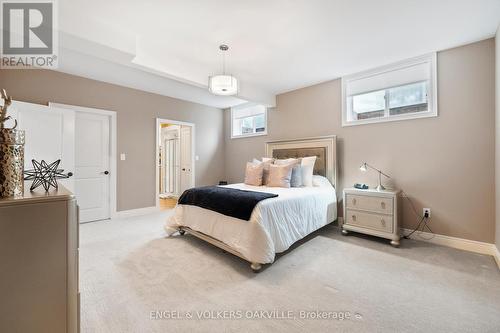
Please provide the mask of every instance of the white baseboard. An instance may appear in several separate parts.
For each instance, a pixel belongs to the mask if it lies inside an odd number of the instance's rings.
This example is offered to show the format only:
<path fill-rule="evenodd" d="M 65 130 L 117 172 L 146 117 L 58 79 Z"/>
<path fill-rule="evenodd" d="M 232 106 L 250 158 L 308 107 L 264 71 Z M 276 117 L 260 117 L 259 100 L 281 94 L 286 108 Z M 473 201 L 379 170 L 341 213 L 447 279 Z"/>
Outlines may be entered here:
<path fill-rule="evenodd" d="M 494 256 L 496 262 L 500 270 L 500 250 L 496 247 L 498 246 L 494 246 L 494 252 L 495 252 L 493 256 Z"/>
<path fill-rule="evenodd" d="M 411 239 L 424 241 L 439 245 L 441 245 L 459 249 L 477 253 L 490 255 L 494 256 L 498 263 L 500 259 L 497 260 L 498 250 L 494 244 L 465 239 L 430 233 L 417 231 L 412 235 L 410 237 Z M 413 230 L 407 229 L 401 229 L 405 235 L 410 233 Z M 500 263 L 499 266 L 500 269 Z"/>
<path fill-rule="evenodd" d="M 136 209 L 121 211 L 116 212 L 112 217 L 113 218 L 122 218 L 138 216 L 145 215 L 151 213 L 158 212 L 159 208 L 155 206 L 150 206 L 152 207 L 147 207 Z"/>
<path fill-rule="evenodd" d="M 410 236 L 411 239 L 429 242 L 435 244 L 454 248 L 476 253 L 484 254 L 493 256 L 500 270 L 500 251 L 495 244 L 476 241 L 459 238 L 437 234 L 433 234 L 425 232 L 421 232 L 417 231 Z M 401 229 L 401 235 L 409 235 L 413 230 L 409 229 Z M 343 222 L 343 217 L 338 217 L 338 225 L 341 230 Z"/>

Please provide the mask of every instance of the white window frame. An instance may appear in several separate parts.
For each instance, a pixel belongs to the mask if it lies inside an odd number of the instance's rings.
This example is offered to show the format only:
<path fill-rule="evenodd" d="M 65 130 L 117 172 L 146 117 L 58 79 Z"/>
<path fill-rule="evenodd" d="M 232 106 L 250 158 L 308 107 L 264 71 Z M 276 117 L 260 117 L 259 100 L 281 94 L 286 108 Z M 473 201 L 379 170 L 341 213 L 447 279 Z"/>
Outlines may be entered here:
<path fill-rule="evenodd" d="M 231 121 L 231 139 L 242 138 L 260 136 L 267 135 L 268 127 L 268 109 L 269 108 L 265 107 L 264 115 L 265 121 L 265 130 L 261 132 L 254 133 L 250 133 L 238 135 L 234 135 L 233 126 L 234 126 L 233 121 L 234 119 L 233 115 L 234 111 L 235 111 L 241 108 L 242 108 L 250 107 L 258 104 L 253 103 L 245 103 L 244 105 L 240 105 L 235 107 L 230 108 L 231 115 L 230 113 Z M 254 127 L 255 129 L 255 125 L 254 123 Z"/>
<path fill-rule="evenodd" d="M 424 118 L 438 116 L 438 109 L 437 98 L 438 94 L 437 87 L 437 53 L 432 53 L 423 56 L 414 58 L 389 65 L 343 77 L 341 78 L 342 88 L 342 127 L 352 126 L 375 123 L 388 122 Z M 349 109 L 347 104 L 348 102 L 347 89 L 349 82 L 398 70 L 411 66 L 417 65 L 428 62 L 431 67 L 431 77 L 428 82 L 427 91 L 427 96 L 428 110 L 419 112 L 388 116 L 387 113 L 383 117 L 377 118 L 372 118 L 357 120 L 348 120 L 348 115 Z M 394 87 L 385 87 L 386 90 Z M 410 84 L 415 82 L 407 82 Z M 387 100 L 386 102 L 386 110 L 387 108 Z"/>

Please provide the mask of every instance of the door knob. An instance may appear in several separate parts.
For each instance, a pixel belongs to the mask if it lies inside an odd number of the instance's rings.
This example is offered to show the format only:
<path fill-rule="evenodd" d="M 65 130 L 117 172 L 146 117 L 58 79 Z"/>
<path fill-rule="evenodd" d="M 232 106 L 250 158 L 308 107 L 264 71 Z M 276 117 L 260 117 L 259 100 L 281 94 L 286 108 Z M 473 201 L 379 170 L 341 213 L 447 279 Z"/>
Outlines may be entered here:
<path fill-rule="evenodd" d="M 104 171 L 104 174 L 107 175 L 109 174 L 109 171 Z"/>

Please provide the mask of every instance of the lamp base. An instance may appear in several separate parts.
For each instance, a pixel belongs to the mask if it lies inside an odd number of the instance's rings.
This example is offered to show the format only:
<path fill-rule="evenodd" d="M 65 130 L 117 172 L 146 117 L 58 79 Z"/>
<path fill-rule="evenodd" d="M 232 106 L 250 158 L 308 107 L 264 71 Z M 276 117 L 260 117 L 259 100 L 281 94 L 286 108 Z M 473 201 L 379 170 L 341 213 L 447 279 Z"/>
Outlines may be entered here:
<path fill-rule="evenodd" d="M 382 191 L 387 189 L 381 184 L 379 184 L 376 188 L 377 191 Z"/>

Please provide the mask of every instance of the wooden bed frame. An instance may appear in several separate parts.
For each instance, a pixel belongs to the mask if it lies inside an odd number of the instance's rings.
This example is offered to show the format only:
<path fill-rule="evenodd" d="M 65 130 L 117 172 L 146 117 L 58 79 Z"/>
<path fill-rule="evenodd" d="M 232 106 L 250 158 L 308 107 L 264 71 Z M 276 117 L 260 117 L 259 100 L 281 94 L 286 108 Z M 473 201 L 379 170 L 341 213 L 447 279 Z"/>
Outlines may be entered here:
<path fill-rule="evenodd" d="M 266 156 L 283 159 L 290 158 L 297 158 L 316 155 L 317 159 L 314 170 L 314 174 L 325 176 L 330 181 L 337 192 L 337 163 L 336 136 L 331 136 L 317 137 L 301 139 L 271 141 L 266 143 Z M 208 235 L 182 225 L 178 229 L 181 236 L 187 233 L 222 249 L 247 261 L 249 261 L 241 253 L 219 240 Z M 262 263 L 250 262 L 251 269 L 255 272 L 259 272 L 262 267 Z"/>

